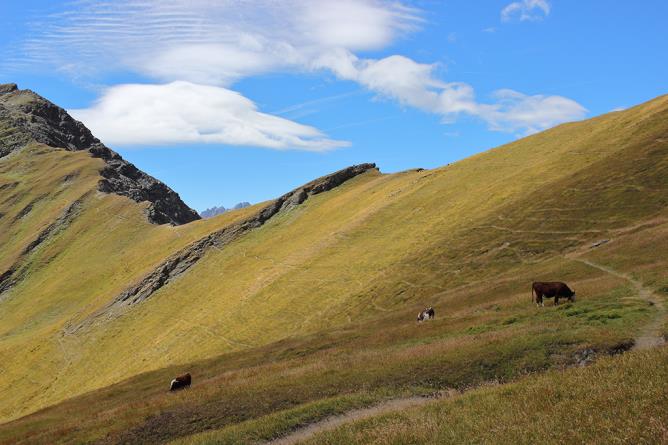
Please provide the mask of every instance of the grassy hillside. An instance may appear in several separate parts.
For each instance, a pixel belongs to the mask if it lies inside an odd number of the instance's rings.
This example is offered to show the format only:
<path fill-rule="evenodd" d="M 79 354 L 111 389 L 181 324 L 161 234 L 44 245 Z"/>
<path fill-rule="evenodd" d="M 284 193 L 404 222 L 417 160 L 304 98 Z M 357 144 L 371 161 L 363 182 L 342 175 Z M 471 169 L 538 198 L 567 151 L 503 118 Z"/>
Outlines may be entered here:
<path fill-rule="evenodd" d="M 621 443 L 666 443 L 668 439 L 668 393 L 665 388 L 668 377 L 668 348 L 664 347 L 649 352 L 635 353 L 600 361 L 591 367 L 528 377 L 515 383 L 479 389 L 423 408 L 407 410 L 349 425 L 334 431 L 323 433 L 303 443 L 312 445 L 357 444 L 414 444 L 505 443 L 524 444 L 547 443 L 579 443 L 598 444 Z"/>
<path fill-rule="evenodd" d="M 85 155 L 35 147 L 0 160 L 0 186 L 19 180 L 22 186 L 0 190 L 1 234 L 11 230 L 9 249 L 0 253 L 0 264 L 7 267 L 19 260 L 29 268 L 25 279 L 0 297 L 0 364 L 7 387 L 0 402 L 0 414 L 5 421 L 67 399 L 71 400 L 0 427 L 0 441 L 53 441 L 55 436 L 74 441 L 101 439 L 126 442 L 176 438 L 215 428 L 238 438 L 266 439 L 334 412 L 399 395 L 428 393 L 447 387 L 463 387 L 491 379 L 513 380 L 524 373 L 565 366 L 581 358 L 583 349 L 593 349 L 600 355 L 625 350 L 657 314 L 629 280 L 579 261 L 577 255 L 634 278 L 660 296 L 668 290 L 668 223 L 668 96 L 635 108 L 586 121 L 564 125 L 439 169 L 386 175 L 371 171 L 278 216 L 221 250 L 214 249 L 187 272 L 120 317 L 100 320 L 70 335 L 66 328 L 87 319 L 172 253 L 188 243 L 257 210 L 250 208 L 178 227 L 150 225 L 140 206 L 121 197 L 94 192 L 86 195 L 78 218 L 23 260 L 19 252 L 65 205 L 93 188 L 96 161 Z M 580 297 L 575 305 L 537 309 L 530 303 L 530 282 L 556 279 L 569 282 Z M 82 172 L 66 186 L 61 205 L 54 202 L 54 184 L 65 175 L 59 167 L 42 171 L 37 156 L 41 151 L 59 165 L 81 165 Z M 196 378 L 192 390 L 176 395 L 164 392 L 170 377 L 186 369 Z M 437 320 L 417 327 L 415 313 L 426 305 L 436 306 Z M 15 221 L 25 204 L 48 192 L 32 212 Z M 599 240 L 609 240 L 596 250 L 589 247 Z"/>
<path fill-rule="evenodd" d="M 85 153 L 53 149 L 35 144 L 0 161 L 0 215 L 0 238 L 3 248 L 0 252 L 0 267 L 3 272 L 15 266 L 23 277 L 13 288 L 0 294 L 0 370 L 13 389 L 3 396 L 0 407 L 3 417 L 23 412 L 33 404 L 49 398 L 53 388 L 58 386 L 60 376 L 76 363 L 77 345 L 64 335 L 64 328 L 108 302 L 109 296 L 121 291 L 131 282 L 138 279 L 167 255 L 211 231 L 243 216 L 247 209 L 183 226 L 154 226 L 147 221 L 142 207 L 125 198 L 95 191 L 102 162 Z M 79 199 L 82 203 L 70 225 L 56 230 L 40 244 L 28 253 L 22 253 L 66 208 Z"/>
<path fill-rule="evenodd" d="M 315 335 L 287 340 L 238 353 L 227 354 L 215 359 L 151 372 L 68 401 L 0 427 L 0 443 L 52 443 L 58 439 L 74 442 L 100 440 L 106 443 L 141 443 L 163 441 L 192 434 L 184 443 L 247 443 L 272 438 L 330 415 L 373 404 L 386 399 L 417 394 L 430 394 L 443 388 L 465 388 L 490 380 L 503 382 L 548 368 L 560 368 L 584 357 L 583 351 L 592 347 L 597 358 L 625 350 L 636 325 L 649 319 L 656 313 L 645 302 L 638 300 L 630 287 L 607 276 L 591 274 L 584 282 L 601 291 L 598 297 L 572 305 L 548 306 L 540 311 L 527 304 L 528 295 L 511 295 L 490 305 L 476 305 L 417 327 L 412 312 L 399 313 Z M 193 389 L 177 394 L 166 392 L 170 378 L 185 369 L 196 377 Z M 629 251 L 640 247 L 632 238 L 645 238 L 642 231 L 621 241 Z M 659 249 L 668 246 L 668 227 L 664 225 L 661 232 Z M 481 286 L 480 292 L 489 293 L 493 288 Z M 583 275 L 591 272 L 583 268 Z"/>

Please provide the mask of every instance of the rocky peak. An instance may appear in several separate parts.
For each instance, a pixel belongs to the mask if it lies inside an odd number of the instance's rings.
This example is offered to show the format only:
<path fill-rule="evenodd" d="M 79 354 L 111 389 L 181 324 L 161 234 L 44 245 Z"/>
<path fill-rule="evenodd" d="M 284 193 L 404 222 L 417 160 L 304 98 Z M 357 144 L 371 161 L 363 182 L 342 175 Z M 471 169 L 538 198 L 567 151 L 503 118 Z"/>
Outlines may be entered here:
<path fill-rule="evenodd" d="M 98 186 L 101 192 L 114 193 L 131 198 L 136 202 L 149 201 L 148 217 L 151 222 L 159 224 L 169 223 L 175 225 L 182 224 L 199 219 L 199 215 L 185 204 L 176 193 L 163 183 L 140 170 L 103 144 L 80 122 L 72 118 L 65 110 L 30 90 L 19 90 L 16 84 L 0 84 L 0 129 L 5 129 L 0 139 L 0 158 L 34 141 L 56 148 L 61 148 L 71 151 L 89 151 L 92 156 L 104 159 L 106 167 L 100 172 L 103 177 Z"/>
<path fill-rule="evenodd" d="M 63 109 L 47 100 L 30 90 L 19 90 L 16 84 L 5 84 L 7 90 L 0 98 L 0 102 L 9 113 L 10 118 L 15 126 L 19 127 L 24 133 L 30 135 L 33 140 L 53 147 L 64 148 L 72 151 L 89 149 L 92 145 L 101 143 L 82 123 L 74 119 Z"/>
<path fill-rule="evenodd" d="M 0 94 L 9 93 L 18 90 L 18 88 L 17 84 L 13 83 L 10 83 L 6 84 L 0 84 Z"/>

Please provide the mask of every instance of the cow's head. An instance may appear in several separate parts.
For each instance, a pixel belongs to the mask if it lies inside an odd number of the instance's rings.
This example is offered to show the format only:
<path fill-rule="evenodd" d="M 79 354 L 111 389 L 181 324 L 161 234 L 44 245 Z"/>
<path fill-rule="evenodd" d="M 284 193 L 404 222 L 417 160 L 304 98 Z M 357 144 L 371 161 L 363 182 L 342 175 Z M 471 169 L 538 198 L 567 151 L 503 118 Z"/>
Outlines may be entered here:
<path fill-rule="evenodd" d="M 574 291 L 571 297 L 570 296 L 570 301 L 573 302 L 577 301 L 576 300 L 576 294 Z"/>

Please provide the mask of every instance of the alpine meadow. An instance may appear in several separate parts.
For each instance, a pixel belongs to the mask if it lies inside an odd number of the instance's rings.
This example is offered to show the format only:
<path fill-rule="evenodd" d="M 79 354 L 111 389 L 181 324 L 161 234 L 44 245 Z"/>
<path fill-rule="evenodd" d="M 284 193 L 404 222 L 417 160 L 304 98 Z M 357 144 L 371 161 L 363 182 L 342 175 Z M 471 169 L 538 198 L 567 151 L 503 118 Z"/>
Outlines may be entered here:
<path fill-rule="evenodd" d="M 255 20 L 236 50 L 223 55 L 239 59 L 229 68 L 216 58 L 198 65 L 199 49 L 220 44 L 217 33 L 192 11 L 193 24 L 212 33 L 204 43 L 181 29 L 190 21 L 175 4 L 156 16 L 156 29 L 178 15 L 178 37 L 193 44 L 178 54 L 180 70 L 200 76 L 157 86 L 179 89 L 179 115 L 169 115 L 170 97 L 141 95 L 150 84 L 135 83 L 130 112 L 120 102 L 123 86 L 110 88 L 88 108 L 56 103 L 54 89 L 34 90 L 30 78 L 6 79 L 1 67 L 0 109 L 0 444 L 379 444 L 655 444 L 668 441 L 668 94 L 612 112 L 592 113 L 566 97 L 498 93 L 498 104 L 463 102 L 453 111 L 426 105 L 436 95 L 441 104 L 462 100 L 468 87 L 428 77 L 424 92 L 402 77 L 404 60 L 392 59 L 391 83 L 375 77 L 386 59 L 372 59 L 368 52 L 385 47 L 344 42 L 367 34 L 375 9 L 388 10 L 393 32 L 414 34 L 438 21 L 437 12 L 418 12 L 423 3 L 333 2 L 318 0 L 325 18 L 359 4 L 366 8 L 327 35 L 335 43 L 299 45 L 274 29 L 288 7 L 301 15 L 304 2 L 226 6 L 236 20 L 219 26 L 236 32 L 246 20 Z M 494 131 L 507 123 L 516 136 L 491 149 L 471 152 L 433 169 L 402 163 L 403 169 L 385 172 L 383 159 L 364 159 L 313 175 L 297 188 L 278 183 L 268 190 L 275 198 L 254 200 L 240 185 L 225 207 L 213 199 L 202 205 L 204 219 L 167 183 L 167 164 L 150 164 L 151 148 L 123 150 L 124 137 L 159 144 L 204 143 L 249 145 L 282 157 L 301 149 L 317 160 L 356 149 L 358 142 L 329 123 L 309 120 L 308 108 L 342 100 L 363 101 L 361 93 L 341 94 L 267 114 L 231 87 L 238 81 L 243 95 L 252 90 L 253 75 L 280 90 L 289 70 L 316 77 L 319 69 L 332 70 L 328 83 L 353 82 L 387 100 L 370 106 L 418 108 L 420 116 L 405 110 L 401 130 L 430 113 L 452 126 L 467 113 Z M 558 1 L 503 2 L 498 26 L 483 33 L 502 36 L 498 27 L 543 26 L 559 14 Z M 82 38 L 91 18 L 76 16 L 76 27 L 49 30 L 83 60 L 96 39 L 105 52 L 112 50 L 104 30 Z M 163 42 L 124 13 L 142 4 L 113 7 L 103 2 L 95 26 L 115 28 L 118 16 L 125 20 L 131 41 Z M 201 108 L 191 108 L 188 96 L 214 72 L 229 73 L 206 94 L 195 98 Z M 120 64 L 107 67 L 111 74 L 139 62 L 144 46 L 132 44 Z M 26 64 L 49 44 L 46 31 L 28 38 Z M 542 109 L 540 119 L 527 124 L 532 103 L 559 107 L 559 119 Z M 152 59 L 149 77 L 170 81 L 164 59 Z M 350 65 L 330 67 L 329 48 L 344 48 Z M 172 136 L 189 119 L 202 119 L 196 132 Z M 107 77 L 77 67 L 76 82 L 99 79 Z M 255 65 L 242 52 L 250 48 L 267 59 Z M 337 138 L 291 120 L 316 122 Z M 163 182 L 140 168 L 137 159 L 149 163 Z M 225 110 L 208 115 L 207 97 Z M 265 177 L 253 164 L 241 176 Z M 147 119 L 146 134 L 135 131 L 140 119 Z M 370 123 L 391 127 L 383 118 L 368 117 Z M 330 29 L 323 22 L 305 37 Z M 69 16 L 55 14 L 47 20 L 67 21 Z M 118 109 L 119 124 L 109 123 Z"/>

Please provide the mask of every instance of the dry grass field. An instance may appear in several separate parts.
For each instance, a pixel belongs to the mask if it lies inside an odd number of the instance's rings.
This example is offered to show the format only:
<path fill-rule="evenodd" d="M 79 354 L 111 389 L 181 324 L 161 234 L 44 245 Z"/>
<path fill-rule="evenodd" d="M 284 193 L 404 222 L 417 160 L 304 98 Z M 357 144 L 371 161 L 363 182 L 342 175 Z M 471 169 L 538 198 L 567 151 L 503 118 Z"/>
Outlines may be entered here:
<path fill-rule="evenodd" d="M 612 358 L 601 359 L 590 367 L 573 369 L 563 372 L 552 371 L 542 375 L 528 376 L 515 383 L 478 389 L 419 409 L 411 409 L 348 425 L 332 432 L 325 432 L 303 443 L 312 445 L 355 444 L 411 444 L 506 443 L 525 444 L 544 443 L 635 444 L 668 443 L 668 393 L 665 388 L 668 377 L 668 348 L 663 347 L 648 351 L 635 352 Z"/>
<path fill-rule="evenodd" d="M 511 407 L 553 387 L 565 408 L 583 415 L 584 380 L 593 375 L 592 397 L 604 397 L 618 374 L 644 373 L 654 389 L 636 393 L 651 407 L 663 402 L 660 364 L 666 362 L 665 352 L 631 353 L 582 370 L 561 371 L 591 355 L 597 359 L 625 351 L 651 327 L 664 330 L 665 312 L 647 299 L 668 297 L 668 144 L 668 97 L 664 96 L 632 109 L 558 127 L 435 170 L 415 170 L 387 175 L 372 170 L 279 215 L 223 248 L 211 250 L 188 271 L 118 317 L 99 317 L 75 332 L 68 328 L 83 323 L 176 251 L 209 234 L 257 212 L 261 205 L 176 227 L 148 224 L 140 204 L 95 190 L 100 164 L 88 155 L 33 145 L 0 160 L 0 274 L 14 266 L 25 272 L 18 284 L 0 295 L 0 373 L 4 386 L 0 409 L 0 443 L 163 442 L 177 439 L 189 443 L 247 443 L 272 439 L 329 416 L 396 398 L 430 394 L 449 388 L 461 390 L 491 381 L 513 384 L 474 391 L 427 407 L 367 421 L 312 439 L 320 443 L 374 442 L 379 443 L 418 443 L 427 437 L 410 431 L 417 418 L 434 440 L 467 441 L 478 428 L 492 428 L 481 412 L 498 403 L 499 435 L 557 441 L 543 425 L 532 428 L 528 419 L 517 425 L 528 433 L 513 432 L 499 399 Z M 563 280 L 577 291 L 576 303 L 536 308 L 529 293 L 533 280 Z M 25 255 L 26 246 L 76 199 L 82 202 L 71 224 Z M 166 391 L 173 375 L 188 371 L 194 376 L 193 388 L 174 394 Z M 616 437 L 617 430 L 597 420 L 589 427 L 595 437 Z M 419 325 L 414 321 L 418 310 L 434 305 L 437 319 Z M 521 409 L 542 411 L 552 425 L 559 424 L 547 401 Z M 659 438 L 666 413 L 658 414 L 649 438 Z M 457 415 L 458 430 L 450 430 L 439 420 Z M 630 387 L 609 395 L 622 401 Z M 628 439 L 645 437 L 634 429 Z M 555 385 L 562 377 L 572 385 Z"/>

